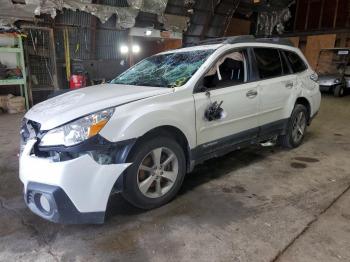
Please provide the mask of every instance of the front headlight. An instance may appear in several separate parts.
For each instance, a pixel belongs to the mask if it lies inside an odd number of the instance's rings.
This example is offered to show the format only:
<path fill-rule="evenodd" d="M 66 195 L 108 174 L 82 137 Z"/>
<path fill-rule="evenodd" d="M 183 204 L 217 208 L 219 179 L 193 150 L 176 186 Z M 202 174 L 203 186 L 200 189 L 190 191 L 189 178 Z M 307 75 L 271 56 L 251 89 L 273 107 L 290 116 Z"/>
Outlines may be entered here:
<path fill-rule="evenodd" d="M 340 79 L 335 79 L 334 82 L 336 84 L 340 83 L 341 82 Z"/>
<path fill-rule="evenodd" d="M 103 128 L 114 113 L 114 108 L 112 109 L 106 109 L 83 117 L 72 122 L 66 124 L 62 126 L 51 130 L 44 135 L 40 142 L 40 146 L 55 146 L 59 145 L 70 146 L 75 145 L 89 138 L 94 136 L 99 133 L 102 128 Z"/>

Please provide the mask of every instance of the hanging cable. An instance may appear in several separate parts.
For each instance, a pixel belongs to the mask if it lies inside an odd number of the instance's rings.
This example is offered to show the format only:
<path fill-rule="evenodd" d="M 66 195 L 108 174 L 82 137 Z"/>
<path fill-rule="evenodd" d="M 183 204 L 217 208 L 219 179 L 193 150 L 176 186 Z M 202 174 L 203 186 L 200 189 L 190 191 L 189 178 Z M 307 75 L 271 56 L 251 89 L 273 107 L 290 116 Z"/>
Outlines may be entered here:
<path fill-rule="evenodd" d="M 51 82 L 52 85 L 54 85 L 54 81 L 52 75 L 51 70 L 48 65 L 47 61 L 48 57 L 44 57 L 45 65 L 49 75 Z M 43 32 L 42 42 L 43 50 L 45 50 L 45 33 Z"/>
<path fill-rule="evenodd" d="M 65 58 L 66 68 L 66 76 L 68 82 L 70 79 L 71 74 L 70 65 L 70 53 L 69 38 L 68 29 L 66 28 L 65 27 L 63 31 L 64 41 Z"/>

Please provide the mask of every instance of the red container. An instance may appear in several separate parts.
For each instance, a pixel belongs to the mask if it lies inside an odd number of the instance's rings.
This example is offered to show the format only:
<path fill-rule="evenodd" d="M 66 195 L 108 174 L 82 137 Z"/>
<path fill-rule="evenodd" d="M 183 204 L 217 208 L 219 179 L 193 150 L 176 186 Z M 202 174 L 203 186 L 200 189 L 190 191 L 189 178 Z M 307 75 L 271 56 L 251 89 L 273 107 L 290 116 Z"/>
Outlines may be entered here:
<path fill-rule="evenodd" d="M 72 76 L 71 74 L 70 81 L 70 89 L 76 89 L 81 88 L 86 86 L 86 76 L 84 75 L 77 75 L 73 74 Z"/>

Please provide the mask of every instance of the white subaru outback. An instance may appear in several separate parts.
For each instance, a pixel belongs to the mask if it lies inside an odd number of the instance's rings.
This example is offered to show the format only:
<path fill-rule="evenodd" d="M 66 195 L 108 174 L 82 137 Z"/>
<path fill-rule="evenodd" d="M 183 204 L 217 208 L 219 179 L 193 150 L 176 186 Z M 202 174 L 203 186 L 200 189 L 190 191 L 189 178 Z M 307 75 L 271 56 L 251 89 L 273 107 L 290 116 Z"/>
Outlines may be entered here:
<path fill-rule="evenodd" d="M 119 191 L 127 201 L 140 208 L 149 209 L 161 206 L 174 198 L 180 188 L 186 173 L 191 172 L 195 165 L 209 159 L 252 144 L 275 140 L 289 149 L 301 145 L 307 127 L 319 109 L 321 98 L 315 72 L 311 69 L 302 53 L 288 42 L 281 39 L 259 39 L 241 36 L 204 44 L 161 53 L 143 60 L 107 84 L 88 87 L 67 93 L 45 101 L 33 107 L 25 116 L 21 130 L 20 178 L 24 185 L 25 202 L 34 213 L 48 220 L 61 223 L 103 223 L 109 197 Z"/>

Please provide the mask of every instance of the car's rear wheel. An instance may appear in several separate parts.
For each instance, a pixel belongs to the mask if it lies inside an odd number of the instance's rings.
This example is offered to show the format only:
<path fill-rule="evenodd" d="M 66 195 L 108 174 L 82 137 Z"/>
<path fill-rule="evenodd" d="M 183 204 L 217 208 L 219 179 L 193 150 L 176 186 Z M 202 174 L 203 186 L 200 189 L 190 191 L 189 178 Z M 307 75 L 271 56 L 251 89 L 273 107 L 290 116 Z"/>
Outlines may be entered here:
<path fill-rule="evenodd" d="M 183 150 L 179 144 L 172 139 L 167 137 L 161 137 L 145 141 L 136 146 L 129 160 L 133 163 L 128 169 L 126 173 L 125 180 L 124 189 L 122 193 L 123 197 L 133 205 L 143 209 L 150 209 L 158 207 L 165 204 L 175 197 L 182 184 L 186 169 L 186 162 Z"/>
<path fill-rule="evenodd" d="M 286 132 L 286 134 L 279 137 L 279 141 L 282 146 L 288 148 L 295 148 L 299 146 L 302 142 L 307 128 L 308 114 L 308 112 L 305 106 L 300 104 L 296 104 L 294 108 L 291 116 L 289 120 Z"/>
<path fill-rule="evenodd" d="M 339 97 L 340 97 L 344 96 L 345 92 L 345 89 L 343 85 L 337 85 L 334 89 L 334 96 Z"/>

